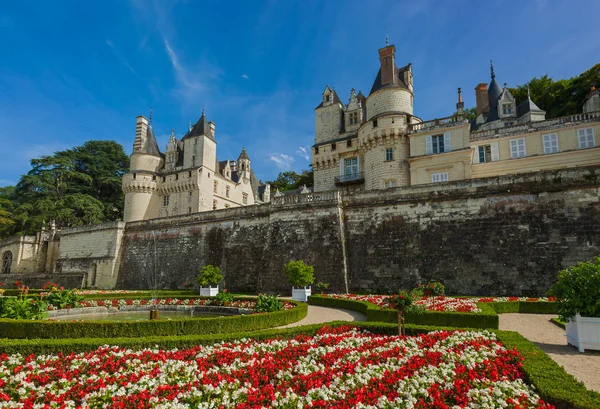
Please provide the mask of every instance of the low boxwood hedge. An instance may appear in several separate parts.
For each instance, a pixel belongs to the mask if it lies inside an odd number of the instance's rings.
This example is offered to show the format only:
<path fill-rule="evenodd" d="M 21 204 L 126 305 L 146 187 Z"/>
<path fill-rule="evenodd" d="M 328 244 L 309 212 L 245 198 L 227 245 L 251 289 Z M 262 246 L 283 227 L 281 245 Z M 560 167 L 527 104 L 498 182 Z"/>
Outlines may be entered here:
<path fill-rule="evenodd" d="M 116 345 L 130 349 L 157 348 L 168 349 L 193 347 L 199 345 L 211 345 L 218 342 L 247 338 L 259 340 L 274 338 L 292 338 L 300 334 L 314 335 L 324 324 L 309 325 L 282 329 L 269 329 L 252 332 L 244 332 L 174 336 L 153 336 L 134 338 L 89 338 L 18 340 L 0 339 L 0 353 L 41 354 L 74 353 L 86 351 L 105 345 Z M 535 386 L 537 392 L 545 401 L 555 405 L 559 409 L 600 409 L 600 394 L 586 389 L 584 385 L 569 374 L 538 347 L 516 332 L 492 330 L 508 349 L 516 348 L 524 358 L 523 369 L 528 382 Z M 392 323 L 370 322 L 350 322 L 335 321 L 326 324 L 333 327 L 350 325 L 365 329 L 377 334 L 397 335 L 397 325 Z M 406 324 L 406 335 L 415 335 L 435 330 L 452 330 L 452 328 L 446 328 Z"/>
<path fill-rule="evenodd" d="M 297 306 L 292 309 L 268 313 L 208 318 L 192 318 L 165 320 L 128 322 L 124 321 L 55 321 L 42 320 L 30 321 L 21 320 L 0 319 L 0 333 L 2 337 L 23 339 L 44 338 L 106 338 L 129 337 L 165 336 L 174 335 L 226 333 L 230 332 L 253 331 L 280 326 L 299 321 L 307 315 L 308 304 L 293 302 Z"/>
<path fill-rule="evenodd" d="M 491 307 L 497 314 L 508 313 L 519 313 L 542 314 L 557 314 L 557 303 L 553 302 L 525 301 L 509 301 L 505 302 L 496 302 L 484 303 Z"/>
<path fill-rule="evenodd" d="M 492 308 L 484 303 L 478 303 L 478 305 L 483 311 L 479 313 L 470 313 L 448 312 L 428 311 L 418 314 L 407 313 L 405 319 L 407 324 L 412 324 L 441 327 L 462 328 L 488 328 L 497 329 L 499 325 L 499 320 L 498 316 Z M 332 298 L 324 296 L 316 295 L 308 298 L 308 304 L 337 308 L 343 308 L 358 311 L 366 315 L 368 321 L 373 322 L 384 322 L 397 323 L 397 313 L 395 310 L 383 309 L 376 305 L 368 302 L 343 299 Z"/>

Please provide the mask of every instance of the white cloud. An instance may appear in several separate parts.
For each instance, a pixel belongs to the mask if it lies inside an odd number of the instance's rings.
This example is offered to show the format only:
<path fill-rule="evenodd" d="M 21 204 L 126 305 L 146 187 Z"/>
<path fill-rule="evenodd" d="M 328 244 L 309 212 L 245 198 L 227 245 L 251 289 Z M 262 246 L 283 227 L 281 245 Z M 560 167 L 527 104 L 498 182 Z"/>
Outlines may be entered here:
<path fill-rule="evenodd" d="M 275 163 L 275 164 L 279 169 L 284 170 L 289 170 L 294 159 L 293 157 L 282 153 L 272 153 L 269 157 L 270 160 Z"/>
<path fill-rule="evenodd" d="M 308 147 L 303 146 L 299 146 L 297 151 L 296 152 L 299 156 L 303 157 L 306 161 L 309 161 L 310 159 L 310 152 Z"/>
<path fill-rule="evenodd" d="M 241 73 L 241 78 L 248 80 L 250 78 L 247 74 L 243 73 L 242 75 Z"/>
<path fill-rule="evenodd" d="M 110 47 L 113 53 L 118 60 L 133 74 L 139 77 L 138 75 L 133 68 L 129 63 L 120 53 L 117 49 L 114 43 L 114 42 L 109 39 L 106 39 L 105 42 L 108 47 Z"/>

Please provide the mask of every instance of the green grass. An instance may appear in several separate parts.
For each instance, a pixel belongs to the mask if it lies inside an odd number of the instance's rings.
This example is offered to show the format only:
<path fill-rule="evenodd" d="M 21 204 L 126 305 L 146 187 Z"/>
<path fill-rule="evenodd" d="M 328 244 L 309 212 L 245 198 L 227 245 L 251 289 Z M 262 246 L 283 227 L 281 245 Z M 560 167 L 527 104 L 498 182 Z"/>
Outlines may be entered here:
<path fill-rule="evenodd" d="M 559 318 L 551 318 L 551 322 L 563 329 L 565 329 L 566 323 Z"/>

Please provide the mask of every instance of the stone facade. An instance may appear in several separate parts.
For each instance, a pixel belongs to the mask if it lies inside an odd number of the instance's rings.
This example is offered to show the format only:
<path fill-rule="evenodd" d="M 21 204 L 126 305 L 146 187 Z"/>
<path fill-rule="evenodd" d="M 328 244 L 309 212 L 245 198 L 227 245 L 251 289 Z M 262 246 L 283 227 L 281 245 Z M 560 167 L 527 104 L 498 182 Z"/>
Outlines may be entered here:
<path fill-rule="evenodd" d="M 315 144 L 312 150 L 312 164 L 315 180 L 314 188 L 316 192 L 336 189 L 344 191 L 377 190 L 476 178 L 600 164 L 600 92 L 593 87 L 583 105 L 583 113 L 561 118 L 546 119 L 546 113 L 533 102 L 528 92 L 527 100 L 518 104 L 505 83 L 503 88 L 496 81 L 492 65 L 490 85 L 481 83 L 475 88 L 478 118 L 474 121 L 466 121 L 460 87 L 455 115 L 425 122 L 413 114 L 412 66 L 395 67 L 394 45 L 387 45 L 379 51 L 381 65 L 368 97 L 356 96 L 353 88 L 348 105 L 342 104 L 335 91 L 327 87 L 323 94 L 323 101 L 316 109 L 316 125 Z M 357 136 L 359 142 L 350 150 L 339 150 L 340 144 Z"/>
<path fill-rule="evenodd" d="M 263 202 L 268 197 L 269 187 L 260 185 L 251 167 L 251 162 L 244 148 L 237 160 L 217 161 L 217 144 L 215 138 L 215 124 L 207 121 L 204 111 L 199 120 L 179 141 L 172 132 L 165 154 L 159 150 L 150 122 L 143 116 L 137 118 L 135 142 L 130 164 L 130 172 L 123 176 L 122 184 L 125 195 L 124 222 L 187 214 L 224 208 L 250 205 Z"/>

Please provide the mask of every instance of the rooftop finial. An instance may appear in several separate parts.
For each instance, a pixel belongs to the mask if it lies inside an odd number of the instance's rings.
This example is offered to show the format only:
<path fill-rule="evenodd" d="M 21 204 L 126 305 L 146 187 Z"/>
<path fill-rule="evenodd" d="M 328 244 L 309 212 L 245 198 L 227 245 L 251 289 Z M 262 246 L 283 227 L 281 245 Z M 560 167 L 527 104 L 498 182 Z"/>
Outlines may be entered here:
<path fill-rule="evenodd" d="M 192 123 L 193 122 L 189 121 L 188 127 L 188 131 L 189 133 L 192 129 Z"/>
<path fill-rule="evenodd" d="M 203 105 L 202 112 L 202 116 L 205 116 L 205 108 Z"/>
<path fill-rule="evenodd" d="M 153 114 L 153 108 L 154 107 L 150 106 L 149 122 L 149 126 L 152 126 Z"/>
<path fill-rule="evenodd" d="M 530 92 L 530 88 L 528 84 L 527 89 L 527 91 L 528 99 L 531 100 Z"/>
<path fill-rule="evenodd" d="M 389 38 L 387 24 L 386 27 L 386 46 L 389 46 Z"/>
<path fill-rule="evenodd" d="M 171 137 L 174 138 L 175 137 L 174 130 L 173 128 L 171 132 Z"/>
<path fill-rule="evenodd" d="M 492 60 L 490 60 L 491 77 L 493 79 L 495 78 L 495 74 Z"/>
<path fill-rule="evenodd" d="M 461 102 L 463 102 L 462 99 L 462 91 L 460 87 L 458 89 L 458 100 L 459 104 Z"/>

